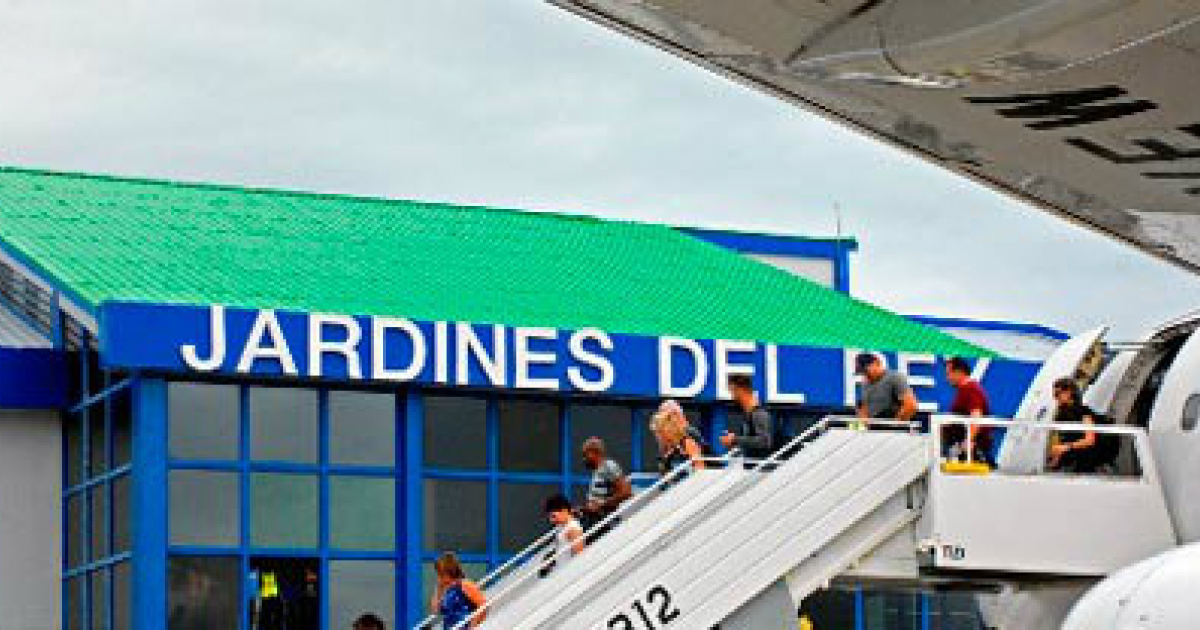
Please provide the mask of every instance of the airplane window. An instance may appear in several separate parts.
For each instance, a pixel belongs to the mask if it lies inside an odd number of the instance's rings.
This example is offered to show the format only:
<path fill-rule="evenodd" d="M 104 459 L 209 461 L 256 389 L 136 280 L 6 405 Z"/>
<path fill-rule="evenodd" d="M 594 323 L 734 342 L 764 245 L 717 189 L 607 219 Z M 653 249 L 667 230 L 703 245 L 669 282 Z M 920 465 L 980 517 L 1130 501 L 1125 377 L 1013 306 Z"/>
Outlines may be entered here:
<path fill-rule="evenodd" d="M 1185 404 L 1182 416 L 1182 429 L 1185 431 L 1194 431 L 1200 421 L 1200 393 L 1190 395 Z"/>

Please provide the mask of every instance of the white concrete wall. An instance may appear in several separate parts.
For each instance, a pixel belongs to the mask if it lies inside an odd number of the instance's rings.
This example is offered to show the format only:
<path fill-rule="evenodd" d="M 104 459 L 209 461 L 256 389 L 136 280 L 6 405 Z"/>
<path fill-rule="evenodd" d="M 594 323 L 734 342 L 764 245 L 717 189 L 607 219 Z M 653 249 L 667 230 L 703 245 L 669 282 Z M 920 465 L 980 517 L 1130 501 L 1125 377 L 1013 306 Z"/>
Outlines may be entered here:
<path fill-rule="evenodd" d="M 823 258 L 807 258 L 795 256 L 750 253 L 745 255 L 760 262 L 768 264 L 798 276 L 811 280 L 829 288 L 833 288 L 835 283 L 835 273 L 833 261 Z"/>
<path fill-rule="evenodd" d="M 61 592 L 60 581 L 61 559 L 61 422 L 56 412 L 0 411 L 0 630 L 38 630 L 61 628 Z"/>

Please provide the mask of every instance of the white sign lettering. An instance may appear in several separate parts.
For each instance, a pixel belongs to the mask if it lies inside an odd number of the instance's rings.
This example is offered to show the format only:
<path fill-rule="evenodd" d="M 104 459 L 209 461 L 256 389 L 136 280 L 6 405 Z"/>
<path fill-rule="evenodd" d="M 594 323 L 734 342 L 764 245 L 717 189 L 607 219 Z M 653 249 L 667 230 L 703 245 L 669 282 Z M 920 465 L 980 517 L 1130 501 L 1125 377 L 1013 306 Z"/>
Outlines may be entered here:
<path fill-rule="evenodd" d="M 312 377 L 322 377 L 322 360 L 325 353 L 342 355 L 346 363 L 348 377 L 352 379 L 362 379 L 361 363 L 359 358 L 358 345 L 362 337 L 362 332 L 356 320 L 350 316 L 321 314 L 315 313 L 309 316 L 309 339 L 308 374 Z M 340 327 L 343 331 L 344 340 L 332 341 L 325 338 L 325 331 L 328 326 Z"/>
<path fill-rule="evenodd" d="M 573 387 L 583 392 L 604 392 L 611 388 L 615 379 L 615 372 L 611 360 L 605 355 L 591 351 L 586 348 L 585 343 L 590 340 L 595 342 L 604 352 L 611 352 L 614 346 L 613 342 L 607 334 L 597 329 L 583 329 L 573 334 L 570 339 L 568 345 L 569 352 L 574 359 L 599 371 L 599 379 L 595 381 L 589 381 L 585 378 L 581 369 L 576 366 L 569 367 L 567 371 L 568 379 Z"/>
<path fill-rule="evenodd" d="M 538 389 L 555 390 L 559 389 L 559 380 L 555 378 L 536 378 L 530 375 L 530 366 L 535 365 L 554 365 L 557 361 L 557 354 L 552 351 L 534 351 L 530 346 L 530 342 L 535 340 L 544 342 L 557 341 L 557 331 L 550 328 L 531 328 L 519 327 L 514 329 L 514 387 L 524 389 Z"/>
<path fill-rule="evenodd" d="M 185 363 L 190 369 L 201 372 L 210 372 L 218 370 L 224 362 L 226 350 L 226 341 L 224 307 L 219 305 L 210 306 L 210 331 L 209 340 L 210 356 L 205 359 L 200 358 L 196 345 L 188 344 L 181 346 L 180 352 Z"/>
<path fill-rule="evenodd" d="M 427 348 L 424 337 L 418 327 L 408 319 L 382 318 L 372 318 L 372 379 L 401 382 L 414 380 L 425 367 Z M 412 349 L 408 365 L 402 368 L 389 368 L 386 364 L 387 335 L 390 330 L 402 333 L 407 337 Z"/>
<path fill-rule="evenodd" d="M 369 379 L 382 382 L 429 382 L 455 385 L 605 393 L 619 388 L 621 394 L 683 398 L 710 397 L 729 399 L 728 378 L 736 374 L 751 375 L 766 404 L 803 404 L 820 397 L 824 404 L 856 405 L 860 377 L 853 372 L 858 349 L 845 349 L 841 357 L 828 350 L 806 350 L 740 340 L 713 339 L 710 353 L 706 342 L 673 336 L 651 339 L 610 334 L 591 327 L 568 333 L 551 327 L 512 327 L 441 321 L 417 322 L 402 318 L 364 317 L 318 313 L 287 313 L 266 309 L 246 312 L 215 305 L 208 308 L 207 329 L 172 348 L 174 359 L 190 370 L 207 373 L 229 370 L 239 373 L 270 372 L 317 378 Z M 936 398 L 945 385 L 934 354 L 903 353 L 879 355 L 886 368 L 891 355 L 897 371 L 906 375 L 923 411 L 936 411 Z M 981 381 L 992 361 L 980 358 L 974 365 L 972 377 Z"/>
<path fill-rule="evenodd" d="M 236 372 L 245 373 L 250 372 L 255 362 L 261 360 L 272 360 L 277 361 L 285 374 L 294 376 L 298 374 L 295 362 L 279 324 L 274 310 L 260 310 L 256 318 L 236 368 Z M 269 337 L 269 345 L 264 345 L 264 337 Z"/>
<path fill-rule="evenodd" d="M 708 363 L 706 354 L 702 346 L 697 342 L 690 339 L 671 337 L 662 337 L 659 342 L 659 394 L 665 397 L 689 398 L 697 396 L 702 393 L 705 387 L 708 373 Z M 695 368 L 691 382 L 683 386 L 674 385 L 673 362 L 675 354 L 672 350 L 682 350 L 690 355 Z"/>

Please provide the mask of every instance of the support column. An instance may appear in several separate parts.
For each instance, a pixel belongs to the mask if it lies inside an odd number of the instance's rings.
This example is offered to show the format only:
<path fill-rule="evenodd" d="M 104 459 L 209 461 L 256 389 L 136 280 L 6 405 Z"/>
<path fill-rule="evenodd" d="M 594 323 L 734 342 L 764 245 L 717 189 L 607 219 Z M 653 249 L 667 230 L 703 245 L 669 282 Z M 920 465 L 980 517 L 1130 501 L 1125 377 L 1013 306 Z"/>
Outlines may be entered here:
<path fill-rule="evenodd" d="M 423 464 L 423 406 L 420 390 L 412 389 L 405 396 L 405 411 L 403 421 L 403 487 L 404 501 L 403 508 L 404 536 L 403 541 L 404 565 L 400 574 L 404 582 L 403 587 L 404 596 L 403 613 L 408 628 L 414 626 L 425 616 L 426 604 L 422 596 L 423 494 L 422 468 Z"/>
<path fill-rule="evenodd" d="M 166 383 L 160 378 L 138 378 L 133 384 L 134 422 L 133 443 L 133 609 L 134 628 L 140 630 L 164 627 L 167 617 L 167 556 L 168 534 L 167 525 L 168 499 L 166 462 L 167 458 L 167 412 Z"/>

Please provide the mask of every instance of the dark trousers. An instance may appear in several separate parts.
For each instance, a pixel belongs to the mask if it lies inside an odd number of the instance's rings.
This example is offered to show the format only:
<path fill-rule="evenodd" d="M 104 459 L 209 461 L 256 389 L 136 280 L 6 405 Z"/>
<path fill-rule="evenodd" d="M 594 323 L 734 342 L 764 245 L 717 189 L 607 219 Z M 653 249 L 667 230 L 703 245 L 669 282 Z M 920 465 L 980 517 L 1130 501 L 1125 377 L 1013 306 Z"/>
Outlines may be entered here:
<path fill-rule="evenodd" d="M 1058 463 L 1057 470 L 1068 472 L 1083 473 L 1095 473 L 1099 467 L 1100 463 L 1095 455 L 1095 448 L 1075 449 L 1068 451 L 1061 456 Z"/>
<path fill-rule="evenodd" d="M 951 447 L 959 445 L 959 461 L 965 461 L 965 450 L 967 431 L 967 427 L 963 425 L 945 425 L 943 428 L 941 453 L 948 458 Z M 973 445 L 972 460 L 985 463 L 994 468 L 995 464 L 992 455 L 992 442 L 990 432 L 981 431 L 976 433 L 976 438 Z"/>
<path fill-rule="evenodd" d="M 619 522 L 619 518 L 615 518 L 597 529 L 596 526 L 606 519 L 612 512 L 600 512 L 596 513 L 584 512 L 580 516 L 580 523 L 585 532 L 585 544 L 590 545 L 613 529 Z"/>

